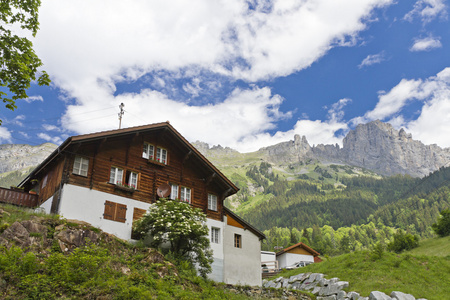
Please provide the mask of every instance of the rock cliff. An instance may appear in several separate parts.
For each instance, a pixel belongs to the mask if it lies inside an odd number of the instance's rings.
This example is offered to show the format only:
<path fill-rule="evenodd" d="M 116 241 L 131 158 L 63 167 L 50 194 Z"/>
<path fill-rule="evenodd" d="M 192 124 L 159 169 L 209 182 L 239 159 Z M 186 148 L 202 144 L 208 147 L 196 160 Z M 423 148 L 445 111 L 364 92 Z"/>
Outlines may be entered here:
<path fill-rule="evenodd" d="M 352 165 L 368 169 L 384 175 L 407 174 L 417 177 L 422 177 L 450 163 L 450 148 L 443 149 L 436 145 L 424 145 L 421 141 L 413 140 L 411 134 L 407 134 L 404 129 L 398 131 L 389 124 L 378 121 L 358 125 L 354 130 L 350 131 L 344 139 L 342 148 L 337 145 L 319 145 L 311 147 L 304 136 L 294 135 L 294 141 L 285 142 L 272 146 L 259 149 L 267 161 L 282 164 L 298 163 L 310 159 L 316 159 L 325 163 L 336 163 Z"/>
<path fill-rule="evenodd" d="M 42 162 L 47 156 L 55 150 L 57 146 L 53 144 L 49 143 L 45 143 L 38 146 L 33 146 L 21 144 L 6 144 L 0 145 L 0 173 L 24 169 L 31 166 L 35 166 Z"/>

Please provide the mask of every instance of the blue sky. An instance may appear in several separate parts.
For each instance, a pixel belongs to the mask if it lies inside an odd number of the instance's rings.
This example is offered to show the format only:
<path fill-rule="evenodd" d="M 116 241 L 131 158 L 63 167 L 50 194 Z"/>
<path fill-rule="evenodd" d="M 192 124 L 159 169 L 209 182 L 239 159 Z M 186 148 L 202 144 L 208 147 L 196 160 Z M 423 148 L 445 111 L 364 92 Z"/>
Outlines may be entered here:
<path fill-rule="evenodd" d="M 0 107 L 0 117 L 3 121 L 0 131 L 0 143 L 28 144 L 35 145 L 49 141 L 58 144 L 69 136 L 118 128 L 119 103 L 125 103 L 122 128 L 169 120 L 174 127 L 190 141 L 200 140 L 215 145 L 229 146 L 242 152 L 253 151 L 262 147 L 293 139 L 295 134 L 305 135 L 310 144 L 341 144 L 346 133 L 358 124 L 378 119 L 404 129 L 426 144 L 437 144 L 442 147 L 450 147 L 450 44 L 449 3 L 445 0 L 364 0 L 242 1 L 238 0 L 216 1 L 206 0 L 180 1 L 78 1 L 43 0 L 40 12 L 40 30 L 33 40 L 34 46 L 52 80 L 51 87 L 31 86 L 28 99 L 17 101 L 18 108 L 13 112 Z"/>

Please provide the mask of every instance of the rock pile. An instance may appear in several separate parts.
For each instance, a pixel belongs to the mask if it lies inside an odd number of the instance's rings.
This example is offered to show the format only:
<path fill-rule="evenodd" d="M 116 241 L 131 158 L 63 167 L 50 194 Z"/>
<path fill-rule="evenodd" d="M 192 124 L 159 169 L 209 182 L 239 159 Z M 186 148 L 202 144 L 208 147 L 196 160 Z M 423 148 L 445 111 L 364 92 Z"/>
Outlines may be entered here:
<path fill-rule="evenodd" d="M 263 288 L 270 288 L 307 291 L 317 296 L 317 300 L 417 300 L 414 296 L 397 291 L 393 291 L 389 296 L 384 293 L 378 291 L 374 291 L 370 293 L 369 297 L 361 297 L 359 293 L 355 292 L 345 292 L 343 289 L 347 288 L 350 284 L 346 281 L 341 281 L 337 278 L 325 279 L 324 274 L 316 273 L 303 273 L 286 278 L 280 277 L 272 281 L 263 280 Z M 417 299 L 420 300 L 426 300 L 424 299 Z"/>

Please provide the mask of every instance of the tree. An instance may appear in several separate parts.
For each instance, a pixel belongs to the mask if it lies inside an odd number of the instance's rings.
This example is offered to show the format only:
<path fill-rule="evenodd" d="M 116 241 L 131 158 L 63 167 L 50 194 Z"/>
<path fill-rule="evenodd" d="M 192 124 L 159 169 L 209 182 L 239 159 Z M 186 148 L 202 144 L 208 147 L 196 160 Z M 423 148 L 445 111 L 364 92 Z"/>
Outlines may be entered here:
<path fill-rule="evenodd" d="M 442 237 L 444 237 L 450 235 L 450 209 L 445 209 L 440 212 L 441 216 L 442 217 L 438 219 L 436 223 L 432 224 L 432 228 L 435 233 Z"/>
<path fill-rule="evenodd" d="M 14 24 L 18 24 L 22 30 L 31 31 L 33 38 L 39 29 L 38 14 L 38 9 L 41 3 L 41 0 L 6 0 L 1 2 L 0 7 L 1 20 L 0 29 L 0 86 L 8 89 L 10 93 L 5 93 L 4 89 L 0 90 L 0 98 L 8 109 L 13 110 L 17 107 L 15 103 L 17 99 L 22 99 L 29 98 L 25 91 L 29 88 L 32 81 L 36 80 L 37 69 L 43 64 L 32 48 L 32 42 L 25 37 L 21 37 L 12 32 L 11 28 Z M 39 85 L 49 85 L 50 81 L 48 74 L 43 70 L 37 80 Z"/>
<path fill-rule="evenodd" d="M 394 241 L 388 244 L 388 250 L 393 251 L 397 253 L 399 253 L 405 250 L 410 250 L 419 246 L 419 238 L 417 235 L 413 235 L 405 232 L 401 230 L 398 231 L 398 232 L 394 234 Z"/>
<path fill-rule="evenodd" d="M 175 200 L 161 199 L 150 207 L 148 212 L 139 220 L 135 222 L 133 230 L 140 236 L 142 240 L 146 241 L 145 237 L 150 237 L 148 242 L 150 246 L 161 249 L 164 252 L 169 252 L 177 257 L 190 262 L 199 266 L 199 273 L 204 277 L 212 271 L 211 264 L 213 260 L 208 235 L 209 231 L 206 225 L 206 216 L 200 209 L 191 207 L 188 203 Z"/>

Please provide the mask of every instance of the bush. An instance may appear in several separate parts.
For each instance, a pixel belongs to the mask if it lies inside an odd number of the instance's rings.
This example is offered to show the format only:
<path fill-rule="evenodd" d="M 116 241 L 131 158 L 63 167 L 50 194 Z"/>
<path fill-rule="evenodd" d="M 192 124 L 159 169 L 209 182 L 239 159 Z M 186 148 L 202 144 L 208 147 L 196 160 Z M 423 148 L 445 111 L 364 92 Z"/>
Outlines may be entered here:
<path fill-rule="evenodd" d="M 199 273 L 204 277 L 212 271 L 211 264 L 213 260 L 208 236 L 209 231 L 206 225 L 206 216 L 200 209 L 191 207 L 188 203 L 172 200 L 161 199 L 152 206 L 151 206 L 148 213 L 135 223 L 133 230 L 145 240 L 148 235 L 150 238 L 148 244 L 153 247 L 160 248 L 163 252 L 168 253 L 190 262 L 199 266 Z"/>
<path fill-rule="evenodd" d="M 394 241 L 388 244 L 388 250 L 394 252 L 399 253 L 405 250 L 410 250 L 419 246 L 419 237 L 416 235 L 409 234 L 404 232 L 400 229 L 398 232 L 394 234 Z"/>
<path fill-rule="evenodd" d="M 443 210 L 439 213 L 441 214 L 441 218 L 438 219 L 437 223 L 432 224 L 432 228 L 435 233 L 442 237 L 444 237 L 450 235 L 450 209 L 445 209 L 447 210 Z"/>

